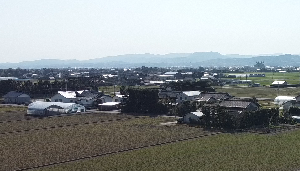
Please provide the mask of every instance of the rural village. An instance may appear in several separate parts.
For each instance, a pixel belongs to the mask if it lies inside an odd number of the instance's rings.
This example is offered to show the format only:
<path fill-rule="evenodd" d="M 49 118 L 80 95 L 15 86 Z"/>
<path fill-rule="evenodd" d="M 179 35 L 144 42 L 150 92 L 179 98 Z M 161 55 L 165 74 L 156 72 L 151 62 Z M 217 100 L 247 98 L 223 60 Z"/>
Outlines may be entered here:
<path fill-rule="evenodd" d="M 0 107 L 0 125 L 1 143 L 2 154 L 0 158 L 3 163 L 0 170 L 27 170 L 48 167 L 56 171 L 56 166 L 61 164 L 104 156 L 111 154 L 139 149 L 220 134 L 234 134 L 251 132 L 255 134 L 274 134 L 281 131 L 298 129 L 297 123 L 300 122 L 300 69 L 295 67 L 269 67 L 258 61 L 254 66 L 241 67 L 207 68 L 159 68 L 155 67 L 94 69 L 82 68 L 52 69 L 0 69 L 0 92 L 2 96 Z M 26 152 L 22 152 L 23 148 L 27 148 Z"/>

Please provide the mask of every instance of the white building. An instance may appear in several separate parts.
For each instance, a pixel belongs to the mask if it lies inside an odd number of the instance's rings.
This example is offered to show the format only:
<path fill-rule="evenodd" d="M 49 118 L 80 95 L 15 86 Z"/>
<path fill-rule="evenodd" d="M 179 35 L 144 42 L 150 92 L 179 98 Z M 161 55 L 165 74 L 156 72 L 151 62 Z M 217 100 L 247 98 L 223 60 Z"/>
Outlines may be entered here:
<path fill-rule="evenodd" d="M 199 91 L 184 91 L 178 95 L 177 98 L 177 103 L 180 103 L 184 101 L 195 101 L 199 99 L 200 97 L 201 92 Z"/>
<path fill-rule="evenodd" d="M 51 98 L 51 102 L 56 102 L 71 103 L 75 103 L 77 100 L 76 92 L 74 91 L 58 91 L 58 93 Z M 83 91 L 77 91 L 80 95 Z"/>
<path fill-rule="evenodd" d="M 279 86 L 279 87 L 287 85 L 287 82 L 285 81 L 274 81 L 272 84 L 272 86 L 276 87 L 274 86 Z"/>
<path fill-rule="evenodd" d="M 274 104 L 282 105 L 283 103 L 294 100 L 295 102 L 296 98 L 292 96 L 277 96 L 274 100 Z"/>

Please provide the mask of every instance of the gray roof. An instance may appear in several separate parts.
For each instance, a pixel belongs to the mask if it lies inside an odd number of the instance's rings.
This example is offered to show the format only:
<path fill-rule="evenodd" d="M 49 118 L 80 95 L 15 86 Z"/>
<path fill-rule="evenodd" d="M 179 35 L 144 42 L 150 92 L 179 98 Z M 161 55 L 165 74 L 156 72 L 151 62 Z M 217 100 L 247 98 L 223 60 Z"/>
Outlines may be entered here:
<path fill-rule="evenodd" d="M 202 98 L 205 99 L 210 99 L 208 98 L 212 97 L 218 100 L 226 98 L 227 96 L 231 96 L 227 93 L 202 93 L 201 96 L 201 100 Z"/>
<path fill-rule="evenodd" d="M 7 98 L 12 98 L 17 97 L 23 94 L 23 93 L 18 92 L 14 91 L 11 91 L 9 92 L 5 95 L 2 97 Z"/>
<path fill-rule="evenodd" d="M 210 96 L 205 96 L 201 98 L 200 97 L 200 101 L 209 101 L 211 98 L 216 99 L 214 97 Z"/>
<path fill-rule="evenodd" d="M 222 101 L 220 104 L 220 106 L 224 107 L 235 108 L 244 108 L 244 109 L 248 107 L 252 102 L 242 101 Z"/>

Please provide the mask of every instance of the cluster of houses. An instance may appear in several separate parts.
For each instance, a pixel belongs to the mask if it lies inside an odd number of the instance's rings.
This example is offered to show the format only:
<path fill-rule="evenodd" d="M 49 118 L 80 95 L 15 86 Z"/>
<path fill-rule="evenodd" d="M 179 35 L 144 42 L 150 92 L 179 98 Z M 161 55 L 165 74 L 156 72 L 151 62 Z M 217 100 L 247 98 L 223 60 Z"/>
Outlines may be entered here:
<path fill-rule="evenodd" d="M 211 92 L 189 91 L 185 91 L 181 92 L 179 91 L 163 90 L 159 92 L 159 98 L 164 99 L 168 99 L 166 98 L 172 99 L 177 104 L 181 103 L 185 101 L 193 101 L 197 102 L 199 108 L 198 110 L 185 115 L 183 118 L 183 122 L 189 123 L 191 119 L 196 120 L 194 119 L 199 119 L 203 114 L 201 111 L 201 107 L 206 106 L 212 107 L 215 106 L 219 106 L 223 107 L 228 111 L 238 113 L 240 113 L 244 111 L 255 111 L 259 109 L 260 105 L 252 100 L 251 98 L 236 98 L 227 93 L 215 92 Z"/>
<path fill-rule="evenodd" d="M 23 104 L 28 105 L 28 109 L 27 114 L 30 115 L 48 115 L 66 113 L 74 113 L 85 112 L 86 109 L 94 108 L 98 108 L 100 110 L 111 110 L 118 109 L 120 105 L 124 100 L 124 96 L 119 94 L 118 93 L 114 96 L 105 95 L 99 92 L 94 92 L 87 90 L 80 91 L 60 91 L 49 99 L 45 101 L 33 101 L 29 95 L 23 93 L 12 91 L 3 96 L 3 102 L 7 104 Z"/>

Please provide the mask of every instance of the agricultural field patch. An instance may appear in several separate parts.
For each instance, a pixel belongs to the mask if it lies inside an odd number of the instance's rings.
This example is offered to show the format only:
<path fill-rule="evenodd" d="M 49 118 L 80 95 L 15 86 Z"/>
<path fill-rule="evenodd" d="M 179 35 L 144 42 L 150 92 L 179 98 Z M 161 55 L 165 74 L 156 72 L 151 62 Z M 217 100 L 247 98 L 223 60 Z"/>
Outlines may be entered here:
<path fill-rule="evenodd" d="M 266 73 L 260 72 L 256 72 L 254 73 L 225 73 L 225 75 L 233 75 L 237 74 L 238 76 L 236 79 L 245 80 L 250 80 L 255 83 L 259 83 L 262 85 L 271 85 L 273 81 L 278 80 L 284 80 L 288 82 L 288 84 L 299 84 L 300 82 L 300 73 L 298 72 L 288 72 L 284 73 L 274 72 L 264 72 Z M 249 77 L 249 75 L 246 79 L 245 75 L 248 74 L 246 75 L 253 74 L 265 74 L 265 77 Z M 242 75 L 240 76 L 239 76 L 240 74 Z M 231 77 L 230 79 L 232 79 Z"/>
<path fill-rule="evenodd" d="M 14 106 L 0 105 L 0 121 L 11 120 L 25 119 L 25 115 L 27 111 L 27 107 L 25 106 Z"/>
<path fill-rule="evenodd" d="M 156 170 L 226 170 L 254 171 L 261 170 L 269 171 L 284 170 L 295 170 L 299 169 L 300 162 L 300 150 L 299 146 L 300 130 L 291 132 L 273 135 L 262 135 L 245 133 L 241 134 L 223 134 L 211 137 L 205 137 L 198 139 L 160 146 L 106 156 L 94 158 L 89 160 L 84 160 L 37 169 L 40 171 L 59 171 L 88 170 L 92 171 L 105 170 L 141 170 L 145 171 Z"/>
<path fill-rule="evenodd" d="M 79 124 L 89 123 L 96 122 L 112 120 L 127 118 L 132 117 L 131 115 L 119 114 L 100 113 L 96 113 L 94 114 L 82 114 L 78 115 L 78 114 L 73 115 L 59 116 L 36 118 L 31 117 L 30 120 L 14 121 L 10 122 L 6 122 L 0 123 L 0 133 L 12 131 L 25 130 L 32 129 L 49 127 L 54 126 L 59 126 Z"/>
<path fill-rule="evenodd" d="M 270 98 L 275 99 L 278 95 L 283 96 L 298 96 L 300 93 L 300 87 L 292 88 L 282 88 L 276 89 L 278 88 L 260 87 L 229 87 L 225 88 L 219 87 L 215 87 L 216 91 L 219 92 L 226 92 L 234 96 L 239 97 L 247 97 L 266 98 Z"/>
<path fill-rule="evenodd" d="M 94 124 L 80 125 L 73 127 L 65 127 L 57 129 L 43 130 L 29 132 L 25 132 L 18 134 L 10 134 L 0 135 L 0 150 L 1 148 L 0 161 L 5 164 L 0 166 L 0 170 L 10 170 L 29 167 L 56 162 L 103 153 L 109 152 L 162 142 L 201 135 L 204 133 L 203 129 L 195 127 L 190 127 L 185 125 L 165 126 L 160 125 L 160 123 L 165 122 L 174 121 L 174 118 L 154 117 L 147 117 L 145 118 L 131 119 L 120 122 L 109 122 L 93 125 Z"/>

